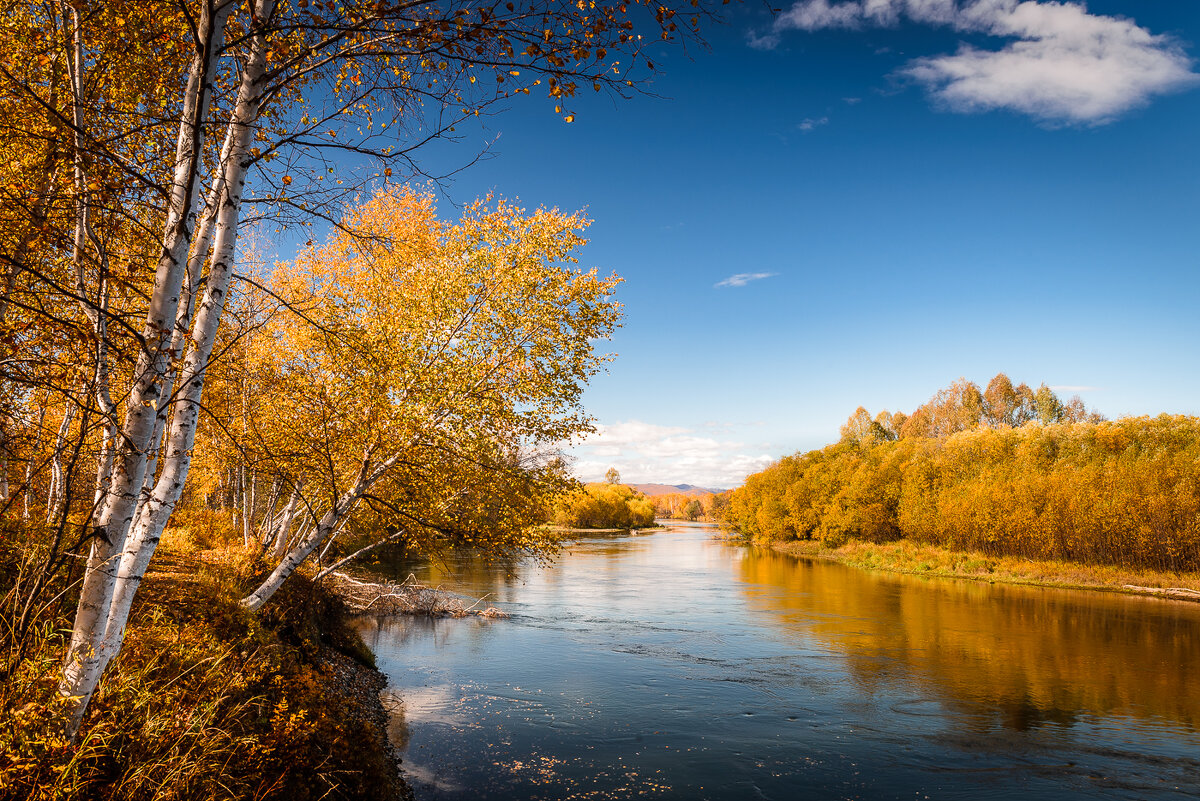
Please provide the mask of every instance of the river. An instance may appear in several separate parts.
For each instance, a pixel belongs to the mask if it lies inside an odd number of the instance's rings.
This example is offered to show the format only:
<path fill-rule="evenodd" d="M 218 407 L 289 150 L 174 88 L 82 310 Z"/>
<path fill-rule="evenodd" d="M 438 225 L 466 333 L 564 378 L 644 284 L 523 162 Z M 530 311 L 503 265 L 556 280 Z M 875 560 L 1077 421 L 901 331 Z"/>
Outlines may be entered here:
<path fill-rule="evenodd" d="M 363 634 L 390 682 L 393 738 L 418 799 L 947 799 L 1196 798 L 1200 790 L 1200 603 L 878 573 L 716 541 L 711 528 L 683 525 L 649 533 L 581 538 L 551 563 L 490 561 L 469 557 L 394 565 L 395 571 L 493 603 L 511 616 L 506 619 L 389 618 L 363 621 Z"/>

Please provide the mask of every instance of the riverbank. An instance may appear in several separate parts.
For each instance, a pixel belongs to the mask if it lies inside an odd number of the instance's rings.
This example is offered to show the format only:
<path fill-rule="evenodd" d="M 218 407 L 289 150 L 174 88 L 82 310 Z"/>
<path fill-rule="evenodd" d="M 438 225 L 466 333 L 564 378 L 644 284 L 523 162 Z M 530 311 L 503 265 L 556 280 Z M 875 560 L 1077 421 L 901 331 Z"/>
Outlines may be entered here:
<path fill-rule="evenodd" d="M 77 743 L 70 744 L 54 731 L 60 712 L 54 689 L 62 645 L 61 633 L 34 642 L 35 654 L 6 683 L 0 710 L 0 799 L 246 799 L 314 800 L 319 799 L 412 799 L 386 737 L 387 716 L 378 694 L 387 683 L 357 632 L 341 599 L 297 573 L 258 615 L 251 615 L 237 604 L 254 571 L 239 549 L 198 551 L 180 537 L 166 536 L 139 593 L 120 657 L 110 668 L 90 706 Z"/>
<path fill-rule="evenodd" d="M 771 543 L 772 549 L 795 555 L 835 561 L 858 568 L 928 576 L 957 578 L 981 581 L 1156 596 L 1189 601 L 1200 601 L 1200 573 L 1174 573 L 1109 566 L 1093 566 L 1062 561 L 1036 560 L 1005 556 L 989 556 L 981 553 L 958 551 L 904 540 L 880 544 L 851 541 L 839 547 L 829 547 L 814 539 Z"/>

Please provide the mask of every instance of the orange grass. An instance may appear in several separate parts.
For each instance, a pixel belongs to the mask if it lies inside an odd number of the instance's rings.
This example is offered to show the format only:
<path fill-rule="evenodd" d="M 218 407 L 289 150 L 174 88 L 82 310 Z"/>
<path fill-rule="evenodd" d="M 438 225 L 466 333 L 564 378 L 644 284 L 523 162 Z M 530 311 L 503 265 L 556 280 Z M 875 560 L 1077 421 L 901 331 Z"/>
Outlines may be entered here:
<path fill-rule="evenodd" d="M 71 799 L 245 799 L 390 798 L 397 793 L 394 765 L 361 699 L 346 696 L 333 668 L 350 662 L 337 651 L 370 661 L 371 655 L 350 627 L 340 602 L 298 575 L 259 616 L 251 616 L 236 603 L 251 575 L 250 562 L 236 549 L 197 552 L 187 537 L 166 536 L 136 603 L 121 654 L 110 668 L 89 708 L 77 743 L 69 743 L 61 734 L 62 703 L 55 695 L 68 619 L 43 621 L 29 653 L 0 688 L 0 800 Z"/>
<path fill-rule="evenodd" d="M 962 578 L 1005 583 L 1076 588 L 1147 594 L 1143 591 L 1129 589 L 1127 585 L 1145 588 L 1182 588 L 1200 591 L 1200 574 L 1192 572 L 1157 571 L 1143 568 L 1132 568 L 1109 565 L 1087 565 L 1061 560 L 1035 560 L 1011 556 L 991 556 L 979 552 L 961 551 L 904 540 L 879 544 L 853 540 L 836 547 L 827 546 L 815 540 L 774 543 L 772 547 L 782 552 L 833 560 L 858 568 L 921 575 Z"/>

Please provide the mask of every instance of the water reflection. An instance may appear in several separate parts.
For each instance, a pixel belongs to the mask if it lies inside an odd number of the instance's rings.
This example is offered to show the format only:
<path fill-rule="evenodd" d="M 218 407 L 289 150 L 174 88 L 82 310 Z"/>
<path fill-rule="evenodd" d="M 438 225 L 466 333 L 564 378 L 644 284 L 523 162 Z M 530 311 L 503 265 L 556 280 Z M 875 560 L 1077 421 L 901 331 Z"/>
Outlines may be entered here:
<path fill-rule="evenodd" d="M 393 725 L 419 799 L 773 798 L 782 799 L 957 797 L 1098 798 L 1190 798 L 1200 793 L 1200 690 L 1187 680 L 1200 655 L 1200 604 L 879 574 L 714 542 L 709 531 L 692 527 L 638 536 L 604 536 L 580 540 L 553 564 L 489 561 L 463 554 L 437 563 L 397 562 L 391 570 L 498 604 L 513 617 L 506 620 L 399 618 L 364 622 L 364 634 L 399 699 Z"/>
<path fill-rule="evenodd" d="M 814 636 L 843 652 L 856 683 L 868 694 L 888 680 L 911 681 L 955 704 L 964 714 L 990 725 L 994 720 L 1020 731 L 1046 724 L 1071 725 L 1082 715 L 1116 715 L 1167 719 L 1194 730 L 1200 717 L 1200 685 L 1192 675 L 1200 659 L 1200 610 L 1190 604 L 1114 595 L 869 572 L 827 562 L 798 558 L 767 550 L 751 549 L 741 558 L 739 574 L 752 607 L 798 636 Z"/>

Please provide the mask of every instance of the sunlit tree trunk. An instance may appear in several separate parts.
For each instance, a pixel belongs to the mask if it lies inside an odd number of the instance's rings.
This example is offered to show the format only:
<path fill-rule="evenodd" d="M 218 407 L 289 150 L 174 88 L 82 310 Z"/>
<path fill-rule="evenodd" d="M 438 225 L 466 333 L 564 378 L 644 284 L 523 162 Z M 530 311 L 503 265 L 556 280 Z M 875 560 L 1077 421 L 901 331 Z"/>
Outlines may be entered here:
<path fill-rule="evenodd" d="M 399 454 L 373 466 L 369 454 L 364 457 L 354 484 L 344 492 L 309 532 L 285 552 L 276 568 L 251 594 L 242 599 L 241 604 L 253 612 L 262 607 L 279 588 L 286 579 L 323 543 L 327 541 L 342 524 L 349 512 L 362 496 L 384 476 L 400 459 Z"/>
<path fill-rule="evenodd" d="M 215 217 L 224 189 L 224 170 L 218 170 L 217 175 L 206 197 L 204 207 L 205 211 L 198 224 L 184 278 L 183 294 L 178 307 L 170 345 L 171 360 L 164 381 L 163 398 L 171 399 L 175 392 L 175 381 L 177 376 L 176 361 L 184 355 L 204 266 L 210 253 L 215 229 Z M 165 430 L 171 404 L 160 404 L 152 440 L 154 446 L 149 456 L 143 488 L 147 495 L 152 489 L 157 477 L 159 457 L 165 443 Z M 234 138 L 232 128 L 224 140 L 219 164 L 227 163 Z"/>
<path fill-rule="evenodd" d="M 196 215 L 204 131 L 225 23 L 235 4 L 228 0 L 216 5 L 204 5 L 196 32 L 198 46 L 184 91 L 172 182 L 168 200 L 163 242 L 142 335 L 144 344 L 135 367 L 125 415 L 114 453 L 114 463 L 107 490 L 96 516 L 96 531 L 84 576 L 60 692 L 74 701 L 66 729 L 74 735 L 104 667 L 114 651 L 106 648 L 118 573 L 114 569 L 138 506 L 160 403 L 166 400 L 162 395 L 163 381 L 169 361 L 166 345 L 174 324 Z M 127 610 L 119 616 L 122 631 Z"/>
<path fill-rule="evenodd" d="M 51 476 L 46 505 L 47 513 L 47 525 L 52 525 L 60 513 L 65 495 L 63 461 L 71 426 L 75 415 L 76 407 L 73 402 L 68 402 L 63 418 L 57 433 L 54 447 L 51 458 Z"/>
<path fill-rule="evenodd" d="M 23 520 L 29 520 L 31 515 L 31 506 L 35 501 L 32 485 L 37 458 L 37 453 L 41 444 L 41 440 L 44 430 L 45 419 L 47 412 L 47 406 L 44 402 L 40 408 L 35 437 L 27 459 L 23 482 Z"/>
<path fill-rule="evenodd" d="M 162 473 L 150 494 L 139 504 L 129 504 L 129 515 L 134 514 L 114 577 L 109 601 L 94 656 L 77 661 L 85 667 L 72 695 L 90 697 L 107 662 L 120 650 L 132 601 L 153 556 L 168 519 L 182 493 L 190 464 L 199 413 L 203 383 L 232 275 L 238 224 L 246 176 L 252 160 L 250 148 L 261 103 L 266 61 L 266 42 L 261 32 L 250 37 L 249 53 L 229 126 L 231 137 L 227 159 L 220 165 L 224 190 L 218 205 L 210 267 L 180 377 L 180 385 L 164 451 Z M 134 426 L 144 436 L 154 431 L 155 415 L 138 416 Z M 256 3 L 252 18 L 265 21 L 272 13 L 273 2 Z M 144 457 L 132 486 L 141 486 L 146 461 Z M 110 493 L 109 506 L 119 506 L 116 489 Z M 164 319 L 174 324 L 177 306 Z M 186 267 L 180 255 L 176 266 Z M 181 268 L 176 291 L 182 286 Z"/>
<path fill-rule="evenodd" d="M 288 502 L 271 528 L 267 537 L 264 541 L 264 547 L 273 549 L 273 558 L 278 559 L 286 552 L 288 536 L 300 502 L 300 487 L 298 483 L 294 488 Z"/>

